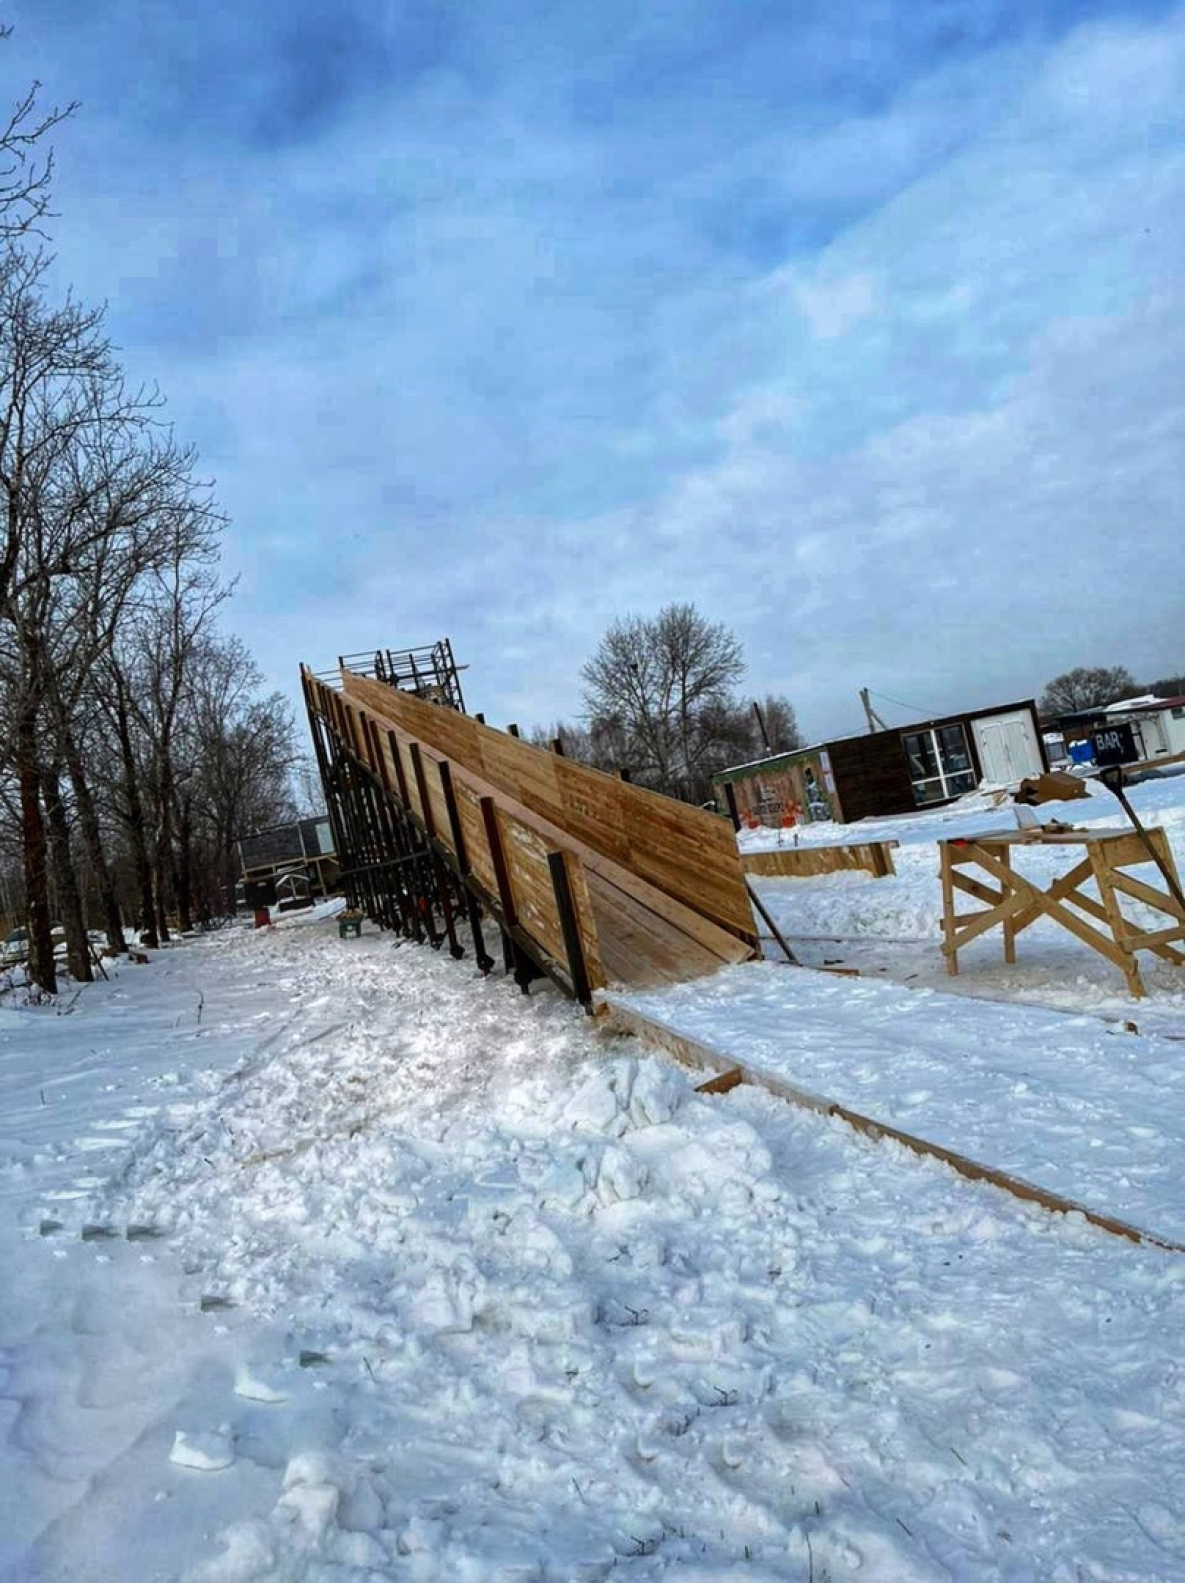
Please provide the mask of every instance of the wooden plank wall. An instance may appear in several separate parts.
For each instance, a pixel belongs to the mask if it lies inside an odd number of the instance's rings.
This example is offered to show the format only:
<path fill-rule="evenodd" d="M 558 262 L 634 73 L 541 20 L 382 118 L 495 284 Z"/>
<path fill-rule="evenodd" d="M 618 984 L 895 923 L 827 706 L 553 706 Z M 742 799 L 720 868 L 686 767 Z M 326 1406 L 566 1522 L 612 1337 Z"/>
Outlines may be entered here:
<path fill-rule="evenodd" d="M 636 786 L 544 750 L 477 721 L 345 670 L 342 675 L 344 697 L 367 707 L 505 793 L 563 831 L 751 945 L 756 943 L 753 917 L 732 829 L 721 817 Z"/>
<path fill-rule="evenodd" d="M 591 988 L 617 983 L 637 987 L 682 981 L 757 954 L 752 913 L 746 916 L 747 933 L 730 931 L 550 819 L 471 766 L 490 762 L 504 784 L 524 764 L 523 789 L 538 806 L 562 782 L 570 786 L 574 777 L 552 777 L 551 768 L 579 769 L 442 706 L 424 704 L 383 684 L 352 677 L 350 694 L 338 692 L 302 671 L 309 704 L 353 757 L 364 763 L 460 865 L 459 844 L 476 887 L 500 906 L 564 974 L 567 957 L 549 856 L 563 854 Z M 674 835 L 663 848 L 657 844 L 651 870 L 677 866 Z M 739 885 L 745 886 L 732 833 L 721 821 L 703 816 L 726 833 Z M 593 818 L 587 797 L 580 828 L 599 833 L 609 814 Z M 445 790 L 445 775 L 450 780 L 461 840 L 456 840 Z M 634 847 L 622 826 L 611 852 L 630 854 Z M 504 742 L 523 749 L 523 757 L 498 751 Z M 494 853 L 498 847 L 504 862 L 501 875 Z M 490 748 L 486 735 L 501 739 Z M 610 776 L 596 779 L 617 786 Z"/>
<path fill-rule="evenodd" d="M 743 872 L 768 877 L 809 877 L 847 870 L 866 870 L 875 877 L 885 877 L 896 873 L 891 850 L 900 844 L 895 840 L 877 842 L 789 847 L 761 852 L 743 853 L 742 860 Z"/>
<path fill-rule="evenodd" d="M 827 745 L 845 822 L 853 823 L 863 818 L 915 811 L 917 807 L 905 753 L 897 730 L 832 741 Z"/>

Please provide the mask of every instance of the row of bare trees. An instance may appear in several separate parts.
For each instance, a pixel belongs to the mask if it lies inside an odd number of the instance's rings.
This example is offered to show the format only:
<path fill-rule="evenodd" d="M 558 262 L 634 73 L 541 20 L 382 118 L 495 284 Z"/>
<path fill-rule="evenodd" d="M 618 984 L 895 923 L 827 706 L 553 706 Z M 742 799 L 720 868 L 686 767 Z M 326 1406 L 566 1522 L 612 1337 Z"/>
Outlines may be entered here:
<path fill-rule="evenodd" d="M 233 847 L 237 833 L 292 815 L 289 773 L 295 758 L 293 720 L 281 695 L 260 696 L 261 675 L 240 642 L 217 632 L 213 617 L 231 590 L 219 580 L 217 559 L 223 521 L 189 451 L 163 421 L 159 395 L 128 384 L 105 334 L 102 312 L 54 296 L 42 235 L 51 163 L 35 157 L 41 140 L 62 116 L 40 113 L 31 93 L 0 133 L 0 506 L 4 532 L 0 560 L 0 816 L 6 911 L 28 930 L 29 980 L 43 992 L 56 991 L 54 924 L 61 922 L 72 977 L 91 978 L 90 923 L 99 925 L 112 951 L 125 950 L 124 926 L 132 922 L 150 946 L 221 911 L 234 887 Z"/>

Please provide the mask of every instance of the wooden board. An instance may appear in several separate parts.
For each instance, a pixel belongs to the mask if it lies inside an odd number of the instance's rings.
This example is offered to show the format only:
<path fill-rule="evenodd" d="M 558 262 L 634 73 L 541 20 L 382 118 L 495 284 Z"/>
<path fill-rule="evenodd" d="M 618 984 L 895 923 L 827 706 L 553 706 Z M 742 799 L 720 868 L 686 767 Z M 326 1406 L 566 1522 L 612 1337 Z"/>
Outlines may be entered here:
<path fill-rule="evenodd" d="M 749 852 L 742 854 L 742 866 L 745 873 L 769 877 L 809 877 L 849 870 L 865 870 L 877 878 L 896 874 L 891 850 L 900 844 L 892 840 L 831 846 L 817 845 L 785 847 L 763 852 Z"/>
<path fill-rule="evenodd" d="M 745 960 L 750 954 L 740 941 L 731 941 L 731 956 L 726 956 L 695 939 L 604 874 L 585 870 L 607 982 L 642 989 L 683 982 L 716 972 L 729 961 Z"/>

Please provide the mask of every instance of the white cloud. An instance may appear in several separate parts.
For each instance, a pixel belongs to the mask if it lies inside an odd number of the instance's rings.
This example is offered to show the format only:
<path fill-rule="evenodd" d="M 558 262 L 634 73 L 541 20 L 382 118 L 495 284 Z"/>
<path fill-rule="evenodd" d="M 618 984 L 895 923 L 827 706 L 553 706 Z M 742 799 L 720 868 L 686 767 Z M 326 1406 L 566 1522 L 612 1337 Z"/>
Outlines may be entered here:
<path fill-rule="evenodd" d="M 793 288 L 797 303 L 807 320 L 812 335 L 819 340 L 829 340 L 843 335 L 860 320 L 872 314 L 878 305 L 878 295 L 871 273 L 862 272 L 836 278 L 797 282 Z"/>

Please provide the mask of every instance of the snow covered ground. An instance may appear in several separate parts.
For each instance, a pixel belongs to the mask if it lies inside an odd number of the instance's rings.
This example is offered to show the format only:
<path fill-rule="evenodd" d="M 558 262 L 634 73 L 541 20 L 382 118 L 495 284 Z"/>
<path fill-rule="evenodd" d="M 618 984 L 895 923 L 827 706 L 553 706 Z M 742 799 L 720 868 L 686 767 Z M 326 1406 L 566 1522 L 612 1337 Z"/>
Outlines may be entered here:
<path fill-rule="evenodd" d="M 512 985 L 375 931 L 341 942 L 330 919 L 303 917 L 261 934 L 239 929 L 176 947 L 85 991 L 69 1010 L 0 1010 L 0 1577 L 60 1580 L 636 1579 L 721 1580 L 1163 1580 L 1184 1576 L 1185 1370 L 1180 1354 L 1185 1262 L 1024 1204 L 754 1090 L 697 1096 L 689 1076 L 627 1041 L 611 1041 L 549 991 L 522 998 Z M 918 995 L 912 1026 L 905 991 L 770 967 L 752 976 L 819 987 L 795 1013 L 835 1046 L 902 1024 L 895 1052 L 939 1047 L 943 1011 L 1039 1019 L 1049 1014 Z M 1090 1021 L 1100 1045 L 1074 1068 L 1151 1043 Z M 976 1055 L 952 1022 L 951 1059 Z"/>
<path fill-rule="evenodd" d="M 798 832 L 801 843 L 897 838 L 896 876 L 882 878 L 851 872 L 813 878 L 755 880 L 760 896 L 802 962 L 859 969 L 857 980 L 744 966 L 717 975 L 708 983 L 618 998 L 653 1019 L 776 1077 L 1174 1241 L 1185 1240 L 1185 1190 L 1179 1163 L 1185 1155 L 1185 969 L 1142 952 L 1140 960 L 1149 996 L 1136 1002 L 1118 970 L 1052 921 L 1043 919 L 1019 937 L 1017 965 L 1003 963 L 998 929 L 960 953 L 960 975 L 950 979 L 942 954 L 937 839 L 1015 827 L 1014 809 L 977 795 L 935 812 L 850 826 L 808 825 Z M 1147 781 L 1130 792 L 1144 822 L 1166 828 L 1180 870 L 1185 871 L 1185 774 Z M 1091 800 L 1044 806 L 1042 816 L 1091 827 L 1122 827 L 1126 818 L 1106 789 L 1090 782 Z M 1015 864 L 1044 886 L 1078 857 L 1054 846 L 1018 850 Z M 742 847 L 759 850 L 793 839 L 792 832 L 742 832 Z M 771 939 L 766 948 L 771 960 L 785 960 Z M 1146 878 L 1163 884 L 1151 863 Z"/>

